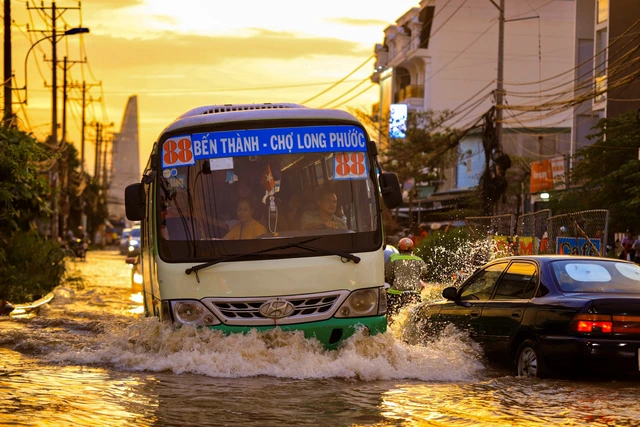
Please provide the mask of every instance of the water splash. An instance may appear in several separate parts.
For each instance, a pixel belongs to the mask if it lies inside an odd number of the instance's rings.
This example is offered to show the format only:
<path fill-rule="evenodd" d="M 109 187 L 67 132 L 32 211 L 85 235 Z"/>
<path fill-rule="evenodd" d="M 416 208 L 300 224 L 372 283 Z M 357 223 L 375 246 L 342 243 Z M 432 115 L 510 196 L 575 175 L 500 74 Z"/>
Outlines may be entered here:
<path fill-rule="evenodd" d="M 474 349 L 457 335 L 452 334 L 429 346 L 410 345 L 397 341 L 391 332 L 374 336 L 359 332 L 347 340 L 341 348 L 335 351 L 326 351 L 317 340 L 305 339 L 302 332 L 285 332 L 278 329 L 265 332 L 252 331 L 244 335 L 240 334 L 225 335 L 221 332 L 190 327 L 175 328 L 148 317 L 123 328 L 110 330 L 90 347 L 52 353 L 47 356 L 47 360 L 58 363 L 107 364 L 128 370 L 161 371 L 202 374 L 207 376 L 229 378 L 263 376 L 300 379 L 353 378 L 361 380 L 418 379 L 428 381 L 461 381 L 474 377 L 483 367 Z"/>

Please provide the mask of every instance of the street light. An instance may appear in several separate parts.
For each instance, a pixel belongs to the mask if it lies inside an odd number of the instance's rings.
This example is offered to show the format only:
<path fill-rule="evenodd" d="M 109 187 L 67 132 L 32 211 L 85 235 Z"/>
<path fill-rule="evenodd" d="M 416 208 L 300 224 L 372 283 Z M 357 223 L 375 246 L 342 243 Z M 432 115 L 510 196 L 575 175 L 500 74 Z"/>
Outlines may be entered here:
<path fill-rule="evenodd" d="M 25 56 L 24 68 L 24 72 L 25 84 L 22 88 L 17 88 L 14 90 L 25 90 L 25 95 L 24 104 L 27 105 L 27 81 L 28 83 L 27 75 L 27 64 L 29 55 L 35 46 L 41 42 L 45 40 L 51 39 L 54 35 L 50 35 L 38 40 L 30 47 Z M 77 27 L 65 31 L 60 37 L 61 38 L 65 36 L 78 34 L 89 33 L 89 28 L 83 27 Z M 57 64 L 53 64 L 54 68 Z"/>

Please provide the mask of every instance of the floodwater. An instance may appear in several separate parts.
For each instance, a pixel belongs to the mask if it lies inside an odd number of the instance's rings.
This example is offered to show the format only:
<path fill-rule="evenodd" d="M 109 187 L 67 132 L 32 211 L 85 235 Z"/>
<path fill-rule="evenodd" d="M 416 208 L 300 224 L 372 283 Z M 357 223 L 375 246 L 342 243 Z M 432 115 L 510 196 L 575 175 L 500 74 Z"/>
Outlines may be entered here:
<path fill-rule="evenodd" d="M 34 316 L 0 318 L 0 425 L 43 426 L 161 426 L 288 425 L 339 426 L 356 425 L 379 426 L 455 426 L 488 425 L 529 426 L 547 425 L 640 426 L 638 382 L 630 380 L 539 380 L 513 377 L 508 370 L 485 364 L 477 347 L 462 334 L 451 331 L 439 341 L 426 346 L 405 344 L 395 337 L 402 333 L 403 321 L 399 318 L 392 331 L 373 337 L 356 335 L 337 351 L 328 351 L 297 334 L 273 333 L 225 336 L 206 330 L 184 328 L 175 331 L 153 319 L 142 318 L 140 295 L 131 293 L 130 272 L 122 256 L 110 251 L 89 252 L 87 262 L 74 264 L 85 275 L 85 288 L 57 288 L 55 298 Z"/>

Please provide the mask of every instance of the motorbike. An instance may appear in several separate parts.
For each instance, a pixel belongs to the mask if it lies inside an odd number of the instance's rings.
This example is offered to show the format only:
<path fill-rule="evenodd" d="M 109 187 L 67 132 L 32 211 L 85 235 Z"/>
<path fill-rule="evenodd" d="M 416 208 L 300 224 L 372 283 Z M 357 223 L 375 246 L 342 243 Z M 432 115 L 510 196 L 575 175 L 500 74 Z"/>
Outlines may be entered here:
<path fill-rule="evenodd" d="M 70 256 L 74 259 L 78 259 L 82 261 L 86 260 L 87 243 L 83 239 L 79 238 L 74 238 L 67 242 L 67 251 Z"/>

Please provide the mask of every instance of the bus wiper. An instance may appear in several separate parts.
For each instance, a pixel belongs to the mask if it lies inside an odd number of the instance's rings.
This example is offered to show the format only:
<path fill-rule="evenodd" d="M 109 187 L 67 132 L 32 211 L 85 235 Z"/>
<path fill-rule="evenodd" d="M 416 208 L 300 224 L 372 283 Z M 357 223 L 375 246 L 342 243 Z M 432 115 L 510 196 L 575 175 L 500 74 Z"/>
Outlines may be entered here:
<path fill-rule="evenodd" d="M 348 260 L 352 260 L 356 264 L 360 262 L 361 258 L 350 253 L 345 252 L 336 250 L 331 250 L 314 247 L 304 245 L 305 242 L 300 242 L 291 246 L 327 255 L 335 255 L 339 256 Z"/>
<path fill-rule="evenodd" d="M 229 256 L 217 259 L 217 260 L 193 266 L 185 270 L 185 274 L 189 275 L 193 272 L 197 273 L 196 274 L 196 278 L 198 283 L 200 283 L 199 278 L 197 272 L 202 269 L 212 266 L 218 263 L 225 262 L 231 260 L 243 258 L 252 256 L 272 251 L 291 248 L 292 247 L 300 247 L 306 243 L 309 243 L 316 240 L 322 236 L 318 236 L 313 238 L 304 240 L 300 242 L 286 244 L 258 251 Z M 308 249 L 305 246 L 304 249 Z"/>

